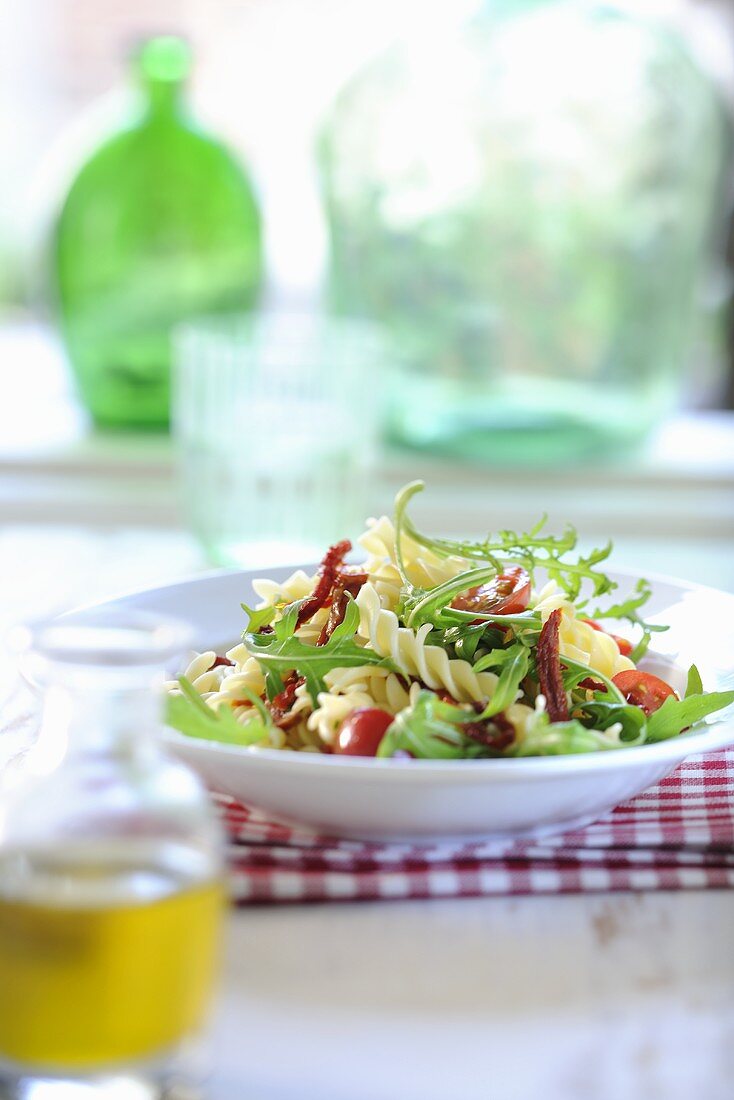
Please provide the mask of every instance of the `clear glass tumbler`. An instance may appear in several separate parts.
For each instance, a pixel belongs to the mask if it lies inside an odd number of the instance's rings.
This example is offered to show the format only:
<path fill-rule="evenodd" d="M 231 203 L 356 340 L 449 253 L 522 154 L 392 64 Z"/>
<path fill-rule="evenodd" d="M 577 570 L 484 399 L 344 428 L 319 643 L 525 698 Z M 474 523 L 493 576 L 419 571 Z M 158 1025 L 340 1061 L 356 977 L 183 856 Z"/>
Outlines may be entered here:
<path fill-rule="evenodd" d="M 221 565 L 248 566 L 277 565 L 321 558 L 327 544 L 348 535 L 363 524 L 368 484 L 374 462 L 380 418 L 384 349 L 378 333 L 368 325 L 316 315 L 265 314 L 260 316 L 207 320 L 185 326 L 175 335 L 173 421 L 178 444 L 184 507 L 190 522 L 212 561 Z"/>

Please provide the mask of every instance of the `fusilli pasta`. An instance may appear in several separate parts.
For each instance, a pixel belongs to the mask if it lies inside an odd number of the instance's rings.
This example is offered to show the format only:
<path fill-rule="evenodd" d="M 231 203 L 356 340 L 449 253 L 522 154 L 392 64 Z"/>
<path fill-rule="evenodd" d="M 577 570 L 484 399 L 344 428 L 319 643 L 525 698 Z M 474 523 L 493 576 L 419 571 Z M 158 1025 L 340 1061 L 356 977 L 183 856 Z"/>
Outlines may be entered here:
<path fill-rule="evenodd" d="M 182 674 L 202 696 L 217 692 L 230 667 L 223 665 L 212 667 L 216 659 L 216 653 L 212 651 L 204 651 L 193 656 L 190 660 Z M 168 681 L 164 686 L 167 691 L 178 691 L 178 681 Z"/>
<path fill-rule="evenodd" d="M 365 565 L 365 570 L 379 595 L 383 607 L 394 611 L 399 601 L 402 582 L 398 568 L 395 547 L 395 529 L 389 517 L 383 516 L 378 519 L 368 519 L 368 528 L 358 541 L 369 555 Z M 451 579 L 467 567 L 466 561 L 455 557 L 443 558 L 420 546 L 412 539 L 404 537 L 401 544 L 407 573 L 412 583 L 422 587 L 430 588 Z"/>
<path fill-rule="evenodd" d="M 379 656 L 389 657 L 401 672 L 434 690 L 444 689 L 458 702 L 481 702 L 491 698 L 498 679 L 492 672 L 476 672 L 468 661 L 450 659 L 445 650 L 438 646 L 426 644 L 426 637 L 432 627 L 427 623 L 417 631 L 401 626 L 397 617 L 393 612 L 382 607 L 379 595 L 371 583 L 367 583 L 360 589 L 356 602 L 360 612 L 359 633 Z"/>
<path fill-rule="evenodd" d="M 559 590 L 555 582 L 550 582 L 541 590 L 534 608 L 540 615 L 543 622 L 547 620 L 553 610 L 560 608 L 562 612 L 559 629 L 559 649 L 561 655 L 586 665 L 610 679 L 618 673 L 636 667 L 628 657 L 622 655 L 614 639 L 607 633 L 595 630 L 585 622 L 577 618 L 575 608 Z"/>
<path fill-rule="evenodd" d="M 386 669 L 372 666 L 364 666 L 355 668 L 335 669 L 325 675 L 325 681 L 329 690 L 318 694 L 317 706 L 308 719 L 309 728 L 317 731 L 325 745 L 333 745 L 337 730 L 344 718 L 355 709 L 378 707 L 394 715 L 410 703 L 420 688 L 416 683 L 408 690 L 397 675 Z M 299 687 L 297 695 L 305 689 Z"/>

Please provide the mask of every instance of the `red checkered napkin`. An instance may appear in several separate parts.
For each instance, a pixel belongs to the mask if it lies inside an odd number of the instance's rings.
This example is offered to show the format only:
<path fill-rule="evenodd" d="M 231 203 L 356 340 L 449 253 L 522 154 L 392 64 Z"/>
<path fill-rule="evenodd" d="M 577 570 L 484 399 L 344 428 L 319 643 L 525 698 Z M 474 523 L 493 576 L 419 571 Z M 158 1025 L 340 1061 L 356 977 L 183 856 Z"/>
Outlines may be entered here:
<path fill-rule="evenodd" d="M 237 903 L 285 902 L 568 893 L 602 891 L 714 888 L 734 886 L 734 748 L 720 752 L 690 757 L 671 776 L 588 827 L 541 840 L 420 843 L 361 842 L 324 837 L 309 829 L 284 825 L 225 796 L 215 795 L 229 838 L 228 850 L 232 893 Z"/>

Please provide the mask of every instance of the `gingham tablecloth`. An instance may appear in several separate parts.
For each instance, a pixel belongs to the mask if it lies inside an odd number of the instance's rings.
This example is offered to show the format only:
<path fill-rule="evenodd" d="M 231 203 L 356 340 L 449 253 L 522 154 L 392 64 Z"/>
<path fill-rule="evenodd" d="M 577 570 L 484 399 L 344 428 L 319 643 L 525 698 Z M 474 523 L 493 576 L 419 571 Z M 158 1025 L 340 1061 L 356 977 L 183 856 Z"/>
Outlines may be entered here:
<path fill-rule="evenodd" d="M 227 832 L 231 891 L 237 904 L 507 895 L 734 887 L 734 748 L 720 752 L 689 758 L 669 777 L 586 828 L 539 840 L 458 842 L 419 844 L 348 841 L 321 836 L 311 830 L 284 825 L 223 795 L 214 795 Z"/>

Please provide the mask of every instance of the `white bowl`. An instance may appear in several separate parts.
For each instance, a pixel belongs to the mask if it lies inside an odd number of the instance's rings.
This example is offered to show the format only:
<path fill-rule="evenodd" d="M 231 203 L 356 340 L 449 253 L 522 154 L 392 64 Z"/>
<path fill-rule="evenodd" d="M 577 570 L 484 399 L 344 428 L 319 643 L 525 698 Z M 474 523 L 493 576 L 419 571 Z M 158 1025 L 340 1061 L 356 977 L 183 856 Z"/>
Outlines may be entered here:
<path fill-rule="evenodd" d="M 661 743 L 620 750 L 559 757 L 467 761 L 415 761 L 385 760 L 242 748 L 190 738 L 168 730 L 167 743 L 213 787 L 273 815 L 343 837 L 404 839 L 452 836 L 521 836 L 563 830 L 595 819 L 664 777 L 689 755 L 714 750 L 734 742 L 734 707 L 729 707 L 718 724 Z M 655 635 L 655 653 L 643 662 L 680 688 L 685 685 L 685 672 L 691 663 L 697 663 L 707 691 L 734 687 L 734 595 L 665 578 L 654 578 L 648 618 L 671 626 L 669 632 Z M 129 594 L 103 606 L 132 608 L 188 620 L 193 626 L 195 647 L 223 652 L 237 641 L 245 623 L 240 603 L 253 603 L 252 578 L 266 574 L 280 580 L 292 569 L 216 572 L 171 585 Z M 615 573 L 621 592 L 629 591 L 637 579 L 629 573 Z"/>

